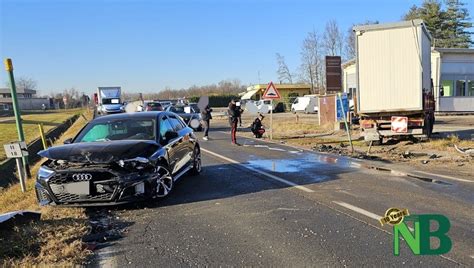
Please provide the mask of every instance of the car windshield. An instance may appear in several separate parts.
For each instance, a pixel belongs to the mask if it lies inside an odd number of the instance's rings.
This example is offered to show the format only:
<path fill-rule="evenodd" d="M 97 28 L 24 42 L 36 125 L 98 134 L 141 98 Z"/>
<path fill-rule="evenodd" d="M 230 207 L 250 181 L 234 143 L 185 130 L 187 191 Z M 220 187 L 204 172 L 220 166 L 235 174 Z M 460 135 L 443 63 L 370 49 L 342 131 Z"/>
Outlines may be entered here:
<path fill-rule="evenodd" d="M 195 112 L 199 113 L 200 111 L 199 106 L 198 108 L 197 104 L 191 104 L 190 106 L 192 107 Z"/>
<path fill-rule="evenodd" d="M 102 99 L 102 104 L 118 104 L 120 103 L 120 99 L 116 98 L 108 99 L 103 98 L 105 99 Z"/>
<path fill-rule="evenodd" d="M 176 113 L 178 114 L 191 113 L 193 112 L 191 108 L 192 107 L 178 106 L 172 106 L 174 107 L 170 107 L 170 112 Z"/>
<path fill-rule="evenodd" d="M 121 119 L 119 120 L 114 120 L 103 122 L 91 123 L 82 131 L 80 133 L 74 142 L 95 142 L 117 140 L 155 140 L 156 134 L 155 119 Z"/>

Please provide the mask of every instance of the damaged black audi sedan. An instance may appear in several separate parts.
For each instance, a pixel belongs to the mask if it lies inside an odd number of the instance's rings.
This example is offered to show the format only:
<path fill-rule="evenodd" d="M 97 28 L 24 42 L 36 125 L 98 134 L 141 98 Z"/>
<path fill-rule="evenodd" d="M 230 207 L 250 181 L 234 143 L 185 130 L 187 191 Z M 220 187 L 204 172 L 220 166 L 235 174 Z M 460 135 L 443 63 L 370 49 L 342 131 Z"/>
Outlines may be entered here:
<path fill-rule="evenodd" d="M 201 153 L 197 138 L 191 129 L 176 114 L 167 112 L 150 112 L 148 113 L 133 113 L 110 115 L 97 118 L 88 123 L 74 138 L 65 141 L 65 145 L 57 146 L 38 152 L 40 156 L 47 158 L 40 168 L 37 175 L 36 192 L 38 200 L 41 205 L 53 204 L 58 205 L 77 205 L 81 206 L 118 204 L 151 198 L 165 197 L 172 191 L 175 181 L 185 174 L 190 173 L 195 175 L 201 173 Z"/>

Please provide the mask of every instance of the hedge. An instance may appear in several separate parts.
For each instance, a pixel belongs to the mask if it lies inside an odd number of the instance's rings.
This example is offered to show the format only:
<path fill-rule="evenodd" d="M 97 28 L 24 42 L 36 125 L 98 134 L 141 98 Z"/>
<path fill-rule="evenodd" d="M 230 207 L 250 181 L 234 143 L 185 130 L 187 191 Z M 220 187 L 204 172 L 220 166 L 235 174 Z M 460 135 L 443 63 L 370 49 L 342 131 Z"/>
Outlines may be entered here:
<path fill-rule="evenodd" d="M 219 95 L 215 96 L 209 96 L 209 103 L 210 107 L 227 107 L 229 103 L 232 99 L 240 99 L 240 97 L 236 95 Z M 199 100 L 200 96 L 194 96 L 189 98 L 189 101 L 197 103 Z"/>

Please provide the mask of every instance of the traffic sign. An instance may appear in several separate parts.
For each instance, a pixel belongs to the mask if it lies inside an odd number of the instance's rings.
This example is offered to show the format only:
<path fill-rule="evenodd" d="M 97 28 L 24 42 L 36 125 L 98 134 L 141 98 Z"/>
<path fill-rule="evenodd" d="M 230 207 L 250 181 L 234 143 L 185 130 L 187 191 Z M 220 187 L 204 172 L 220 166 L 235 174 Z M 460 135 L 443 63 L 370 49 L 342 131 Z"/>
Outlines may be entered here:
<path fill-rule="evenodd" d="M 340 102 L 336 97 L 336 120 L 339 121 L 343 121 L 344 119 L 345 114 L 349 111 L 349 103 L 346 92 L 337 97 L 341 99 L 341 101 Z M 341 106 L 341 102 L 342 102 L 342 105 L 344 106 Z"/>
<path fill-rule="evenodd" d="M 267 87 L 263 95 L 263 99 L 277 99 L 281 98 L 281 97 L 278 91 L 274 85 L 273 82 L 270 82 Z"/>
<path fill-rule="evenodd" d="M 9 158 L 20 158 L 24 156 L 28 156 L 28 154 L 27 147 L 25 142 L 14 142 L 16 143 L 5 144 L 4 147 L 5 153 L 8 159 Z"/>

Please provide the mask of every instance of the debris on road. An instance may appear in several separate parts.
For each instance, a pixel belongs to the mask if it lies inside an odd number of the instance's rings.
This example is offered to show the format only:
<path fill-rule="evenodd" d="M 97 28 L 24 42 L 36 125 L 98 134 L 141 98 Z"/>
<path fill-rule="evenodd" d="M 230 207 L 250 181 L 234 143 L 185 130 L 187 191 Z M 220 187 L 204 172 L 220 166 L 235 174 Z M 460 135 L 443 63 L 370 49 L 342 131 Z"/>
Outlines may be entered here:
<path fill-rule="evenodd" d="M 454 145 L 455 148 L 459 153 L 466 154 L 473 156 L 474 156 L 474 148 L 461 148 L 456 145 Z"/>

